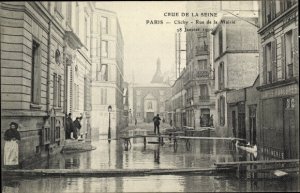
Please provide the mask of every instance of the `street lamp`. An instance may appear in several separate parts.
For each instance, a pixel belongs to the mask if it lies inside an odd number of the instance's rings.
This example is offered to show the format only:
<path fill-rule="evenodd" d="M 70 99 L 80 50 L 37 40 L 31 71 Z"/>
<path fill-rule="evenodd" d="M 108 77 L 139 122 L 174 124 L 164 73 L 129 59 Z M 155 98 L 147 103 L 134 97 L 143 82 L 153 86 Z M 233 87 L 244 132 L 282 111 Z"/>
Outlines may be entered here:
<path fill-rule="evenodd" d="M 110 118 L 110 114 L 112 110 L 112 106 L 110 104 L 108 107 L 109 117 L 109 121 L 108 134 L 108 140 L 112 139 L 111 138 L 111 129 L 110 122 L 111 124 Z"/>

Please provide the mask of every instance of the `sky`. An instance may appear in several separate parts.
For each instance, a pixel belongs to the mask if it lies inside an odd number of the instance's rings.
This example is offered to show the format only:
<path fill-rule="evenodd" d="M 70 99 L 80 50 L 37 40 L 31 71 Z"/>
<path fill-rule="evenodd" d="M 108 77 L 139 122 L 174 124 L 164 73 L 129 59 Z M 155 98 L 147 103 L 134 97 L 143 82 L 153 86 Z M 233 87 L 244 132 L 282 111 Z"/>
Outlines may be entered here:
<path fill-rule="evenodd" d="M 161 62 L 161 68 L 162 72 L 171 71 L 175 64 L 175 34 L 177 29 L 183 25 L 173 24 L 174 18 L 167 17 L 163 16 L 165 12 L 184 12 L 185 10 L 186 2 L 175 1 L 167 2 L 150 1 L 146 2 L 144 1 L 140 2 L 136 1 L 132 2 L 128 1 L 108 1 L 106 2 L 97 2 L 97 7 L 113 11 L 117 13 L 124 41 L 124 67 L 125 81 L 131 81 L 134 73 L 134 78 L 136 83 L 147 83 L 151 81 L 156 69 L 157 58 L 160 58 Z M 146 20 L 167 20 L 173 22 L 170 24 L 146 24 Z M 184 19 L 180 17 L 177 19 Z"/>

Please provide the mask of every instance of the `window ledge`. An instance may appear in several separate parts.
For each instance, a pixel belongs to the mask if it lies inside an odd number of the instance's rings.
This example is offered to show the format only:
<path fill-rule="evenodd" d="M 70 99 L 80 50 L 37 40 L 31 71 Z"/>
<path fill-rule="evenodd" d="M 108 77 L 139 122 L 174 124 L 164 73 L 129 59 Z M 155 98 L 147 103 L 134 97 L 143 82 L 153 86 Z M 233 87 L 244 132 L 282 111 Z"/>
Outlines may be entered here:
<path fill-rule="evenodd" d="M 41 109 L 43 107 L 41 105 L 32 103 L 30 105 L 31 110 L 32 109 Z"/>
<path fill-rule="evenodd" d="M 258 86 L 257 89 L 258 91 L 262 91 L 271 89 L 284 86 L 292 84 L 299 82 L 298 81 L 296 77 L 291 77 L 293 78 L 283 80 L 277 81 L 273 83 L 266 84 L 261 86 Z"/>

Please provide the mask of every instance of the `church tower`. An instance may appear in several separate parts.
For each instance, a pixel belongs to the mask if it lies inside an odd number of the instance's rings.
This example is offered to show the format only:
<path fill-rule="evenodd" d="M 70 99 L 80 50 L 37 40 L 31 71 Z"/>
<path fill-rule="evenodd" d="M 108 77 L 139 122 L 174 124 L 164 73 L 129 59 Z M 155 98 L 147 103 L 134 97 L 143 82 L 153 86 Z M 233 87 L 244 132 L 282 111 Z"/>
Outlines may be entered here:
<path fill-rule="evenodd" d="M 161 65 L 160 58 L 157 59 L 157 64 L 156 71 L 152 79 L 151 83 L 163 83 L 163 75 L 161 71 Z"/>

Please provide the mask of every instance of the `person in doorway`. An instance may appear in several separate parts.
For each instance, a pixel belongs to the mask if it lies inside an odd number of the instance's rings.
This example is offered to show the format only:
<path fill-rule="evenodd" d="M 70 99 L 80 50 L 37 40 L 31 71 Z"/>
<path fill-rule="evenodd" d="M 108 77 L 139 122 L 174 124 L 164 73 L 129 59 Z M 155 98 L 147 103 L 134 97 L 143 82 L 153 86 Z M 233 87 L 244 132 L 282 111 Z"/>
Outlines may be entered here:
<path fill-rule="evenodd" d="M 71 139 L 71 133 L 75 131 L 74 130 L 73 121 L 71 117 L 71 113 L 69 113 L 66 120 L 66 139 Z"/>
<path fill-rule="evenodd" d="M 19 153 L 19 148 L 18 144 L 21 139 L 20 136 L 20 134 L 17 129 L 18 129 L 18 124 L 14 122 L 12 122 L 10 123 L 10 127 L 9 129 L 5 131 L 4 136 L 5 143 L 4 148 L 4 166 L 9 169 L 14 169 L 19 167 L 19 161 L 18 157 Z"/>
<path fill-rule="evenodd" d="M 170 121 L 170 126 L 172 127 L 173 126 L 172 123 L 172 118 Z"/>
<path fill-rule="evenodd" d="M 79 117 L 78 116 L 74 122 L 73 121 L 74 131 L 74 138 L 77 139 L 78 139 L 78 136 L 80 136 L 81 122 L 80 124 L 81 118 Z"/>
<path fill-rule="evenodd" d="M 154 134 L 158 134 L 160 134 L 159 129 L 160 122 L 161 118 L 160 119 L 159 114 L 156 114 L 158 115 L 153 118 L 154 126 Z M 157 133 L 156 133 L 156 129 L 157 129 Z"/>
<path fill-rule="evenodd" d="M 137 119 L 135 117 L 135 125 L 137 125 Z"/>

